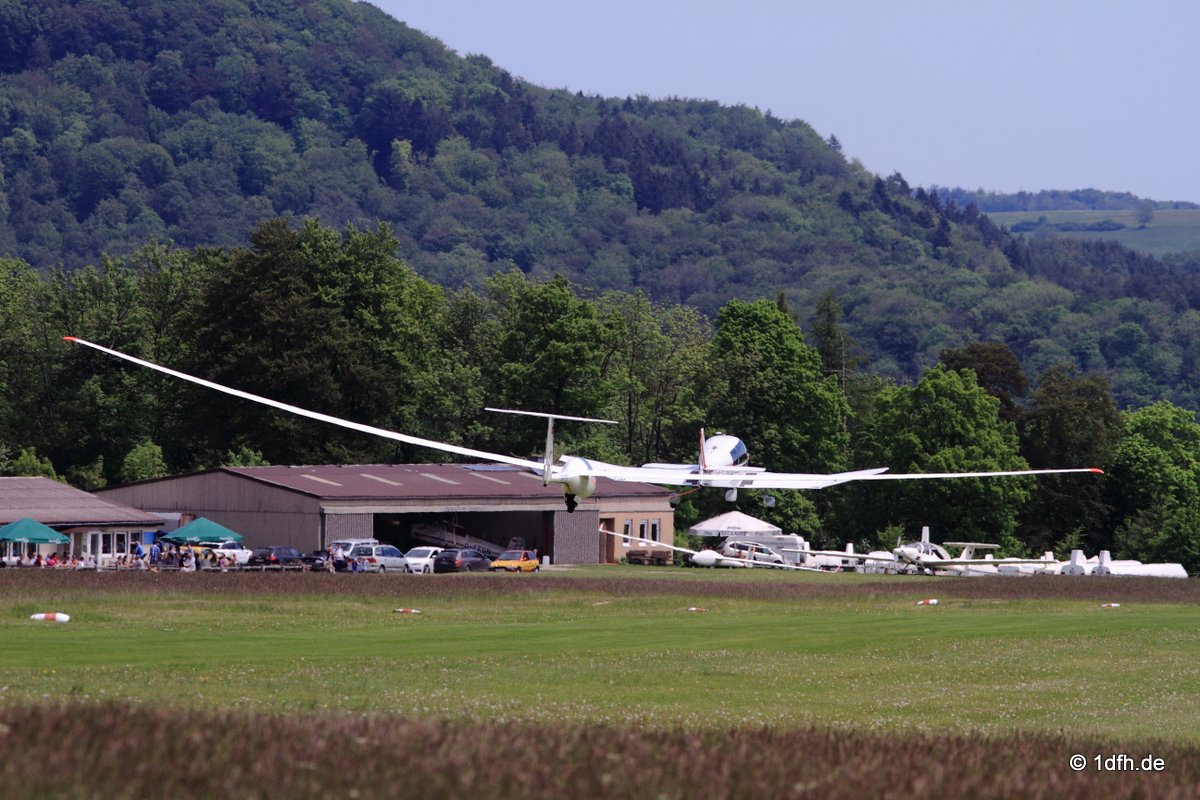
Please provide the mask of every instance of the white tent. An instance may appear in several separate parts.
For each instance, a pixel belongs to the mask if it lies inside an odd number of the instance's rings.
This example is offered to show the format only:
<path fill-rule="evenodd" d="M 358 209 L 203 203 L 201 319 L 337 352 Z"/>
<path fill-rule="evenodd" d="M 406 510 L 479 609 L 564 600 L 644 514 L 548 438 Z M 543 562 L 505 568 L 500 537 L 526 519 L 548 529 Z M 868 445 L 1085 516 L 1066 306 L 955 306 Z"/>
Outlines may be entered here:
<path fill-rule="evenodd" d="M 732 511 L 699 523 L 689 529 L 693 535 L 720 537 L 751 535 L 778 535 L 783 532 L 780 528 L 738 511 Z"/>

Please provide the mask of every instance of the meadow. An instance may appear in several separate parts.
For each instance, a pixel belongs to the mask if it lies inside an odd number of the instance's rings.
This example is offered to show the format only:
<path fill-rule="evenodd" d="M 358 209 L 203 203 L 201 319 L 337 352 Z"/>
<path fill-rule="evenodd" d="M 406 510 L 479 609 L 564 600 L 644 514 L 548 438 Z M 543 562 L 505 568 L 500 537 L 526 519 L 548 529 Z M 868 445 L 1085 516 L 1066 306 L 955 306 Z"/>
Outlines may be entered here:
<path fill-rule="evenodd" d="M 1072 795 L 1101 788 L 1113 796 L 1186 796 L 1200 788 L 1200 589 L 1194 581 L 1072 578 L 953 579 L 609 567 L 530 575 L 425 576 L 85 574 L 0 570 L 0 749 L 0 787 L 30 787 L 27 796 L 107 796 L 127 785 L 131 796 L 200 796 L 401 796 L 519 796 L 788 796 L 808 793 L 943 796 Z M 1163 771 L 1104 772 L 1090 759 L 1120 753 L 1164 758 Z M 74 768 L 61 774 L 27 767 L 39 747 L 49 747 Z M 28 617 L 37 611 L 65 611 L 71 623 L 38 623 Z M 1079 773 L 1067 766 L 1074 753 L 1090 760 Z M 346 775 L 343 760 L 360 765 Z"/>
<path fill-rule="evenodd" d="M 1065 238 L 1081 238 L 1113 240 L 1131 249 L 1161 256 L 1172 253 L 1194 252 L 1200 250 L 1200 209 L 1166 209 L 1155 211 L 1151 221 L 1143 227 L 1137 222 L 1137 212 L 1132 210 L 1076 210 L 1013 212 L 992 212 L 987 215 L 997 224 L 1010 227 L 1023 222 L 1035 222 L 1043 216 L 1050 225 L 1062 224 L 1085 226 L 1110 220 L 1125 225 L 1123 229 L 1112 231 L 1063 231 L 1049 234 Z"/>

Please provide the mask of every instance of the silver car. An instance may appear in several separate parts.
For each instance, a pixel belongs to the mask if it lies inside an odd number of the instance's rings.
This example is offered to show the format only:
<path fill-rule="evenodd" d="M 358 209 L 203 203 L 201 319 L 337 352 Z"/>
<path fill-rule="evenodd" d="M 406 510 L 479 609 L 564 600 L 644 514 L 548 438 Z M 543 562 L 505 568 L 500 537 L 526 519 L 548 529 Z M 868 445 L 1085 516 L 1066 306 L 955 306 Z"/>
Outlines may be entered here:
<path fill-rule="evenodd" d="M 433 558 L 445 548 L 430 546 L 421 546 L 413 548 L 405 554 L 410 572 L 428 574 L 433 573 Z"/>
<path fill-rule="evenodd" d="M 357 546 L 350 552 L 349 557 L 358 561 L 360 569 L 371 572 L 411 572 L 409 565 L 403 553 L 393 545 L 381 544 Z"/>

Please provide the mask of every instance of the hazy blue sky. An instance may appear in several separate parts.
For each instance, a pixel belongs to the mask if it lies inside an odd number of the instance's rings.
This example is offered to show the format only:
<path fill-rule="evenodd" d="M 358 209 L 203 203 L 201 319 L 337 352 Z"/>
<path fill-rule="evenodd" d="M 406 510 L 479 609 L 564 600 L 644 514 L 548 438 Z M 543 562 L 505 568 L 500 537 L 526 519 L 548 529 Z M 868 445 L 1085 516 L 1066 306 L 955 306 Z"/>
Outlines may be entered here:
<path fill-rule="evenodd" d="M 1003 191 L 1087 188 L 1126 191 L 1154 199 L 1200 201 L 1200 2 L 1185 0 L 1017 0 L 978 2 L 959 0 L 726 0 L 485 1 L 457 0 L 374 0 L 374 4 L 463 55 L 480 52 L 511 73 L 538 85 L 607 96 L 696 97 L 757 107 L 783 118 L 805 120 L 823 136 L 836 135 L 845 153 L 880 175 L 900 171 L 911 184 L 957 186 Z"/>

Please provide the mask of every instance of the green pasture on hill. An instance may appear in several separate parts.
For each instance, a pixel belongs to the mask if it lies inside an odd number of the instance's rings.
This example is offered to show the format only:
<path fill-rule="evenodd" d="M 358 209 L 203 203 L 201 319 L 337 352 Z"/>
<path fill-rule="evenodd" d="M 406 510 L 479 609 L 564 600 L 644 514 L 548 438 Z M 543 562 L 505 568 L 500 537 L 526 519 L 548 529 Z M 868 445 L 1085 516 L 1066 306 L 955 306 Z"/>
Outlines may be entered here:
<path fill-rule="evenodd" d="M 1049 225 L 1064 224 L 1081 227 L 1110 220 L 1125 225 L 1123 229 L 1112 231 L 1088 231 L 1084 230 L 1056 231 L 1047 228 L 1023 235 L 1033 236 L 1052 235 L 1067 238 L 1104 239 L 1118 242 L 1128 248 L 1156 255 L 1200 251 L 1200 209 L 1166 209 L 1155 211 L 1152 220 L 1144 227 L 1140 227 L 1135 210 L 1071 210 L 1049 211 L 992 212 L 987 215 L 994 223 L 1011 228 L 1021 222 L 1034 222 L 1043 217 Z"/>
<path fill-rule="evenodd" d="M 112 701 L 292 712 L 335 710 L 478 720 L 570 721 L 707 730 L 759 724 L 787 727 L 813 724 L 860 730 L 1009 733 L 1017 731 L 1092 733 L 1105 738 L 1200 742 L 1194 711 L 1200 703 L 1200 605 L 1138 602 L 1102 609 L 1097 599 L 943 599 L 934 608 L 914 605 L 957 579 L 910 580 L 911 592 L 887 596 L 862 590 L 862 576 L 818 576 L 847 589 L 837 596 L 787 600 L 726 597 L 723 587 L 744 582 L 812 580 L 803 576 L 756 571 L 699 581 L 694 570 L 662 570 L 678 581 L 696 580 L 696 593 L 611 591 L 564 588 L 506 594 L 507 586 L 527 589 L 546 575 L 478 577 L 502 587 L 491 595 L 454 594 L 455 576 L 330 576 L 309 594 L 191 592 L 192 580 L 222 580 L 225 576 L 172 576 L 151 592 L 44 589 L 0 583 L 0 704 Z M 61 610 L 73 615 L 68 624 L 33 622 L 30 613 Z M 355 587 L 388 585 L 384 595 L 355 594 Z M 451 590 L 430 596 L 430 582 L 443 581 Z M 421 614 L 397 614 L 399 607 L 418 607 Z M 651 574 L 634 568 L 605 574 Z"/>

